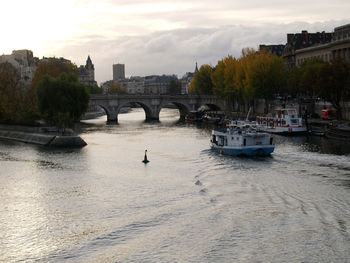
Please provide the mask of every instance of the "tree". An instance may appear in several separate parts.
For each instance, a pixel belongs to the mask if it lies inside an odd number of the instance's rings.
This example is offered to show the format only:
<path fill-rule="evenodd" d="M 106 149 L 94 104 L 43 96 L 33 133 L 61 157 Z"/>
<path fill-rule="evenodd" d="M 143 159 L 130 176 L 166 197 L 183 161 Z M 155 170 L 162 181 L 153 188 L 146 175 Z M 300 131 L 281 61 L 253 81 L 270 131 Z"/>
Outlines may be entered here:
<path fill-rule="evenodd" d="M 215 68 L 215 70 L 213 70 L 211 75 L 211 79 L 213 86 L 213 93 L 217 96 L 222 98 L 226 98 L 225 85 L 225 69 L 226 67 L 224 59 L 220 60 L 219 60 Z"/>
<path fill-rule="evenodd" d="M 192 80 L 194 89 L 194 92 L 198 94 L 213 94 L 213 84 L 211 80 L 211 75 L 213 71 L 212 67 L 208 65 L 202 65 L 199 70 L 199 71 L 194 74 L 194 78 Z"/>
<path fill-rule="evenodd" d="M 172 79 L 169 84 L 169 93 L 172 95 L 181 94 L 181 82 L 177 81 L 174 79 Z"/>
<path fill-rule="evenodd" d="M 87 85 L 86 87 L 90 94 L 102 94 L 103 92 L 102 88 L 101 88 L 97 86 Z"/>
<path fill-rule="evenodd" d="M 213 93 L 220 98 L 229 100 L 233 105 L 235 98 L 239 97 L 238 96 L 238 91 L 236 83 L 236 76 L 237 60 L 229 55 L 221 60 L 220 59 L 212 72 L 211 78 L 213 85 Z"/>
<path fill-rule="evenodd" d="M 85 113 L 88 107 L 89 99 L 89 94 L 84 85 L 77 81 L 76 76 L 65 73 L 56 78 L 45 76 L 38 84 L 36 91 L 38 102 L 38 107 L 42 116 L 53 122 L 58 127 L 70 127 L 76 121 L 80 120 L 81 116 Z"/>
<path fill-rule="evenodd" d="M 236 59 L 231 56 L 229 56 L 224 59 L 225 66 L 224 75 L 224 81 L 226 98 L 233 100 L 235 96 L 236 97 L 237 97 L 239 93 L 236 81 L 236 76 L 237 66 L 238 64 Z"/>
<path fill-rule="evenodd" d="M 320 70 L 318 85 L 319 89 L 319 93 L 321 97 L 328 101 L 332 103 L 333 107 L 337 110 L 337 118 L 340 119 L 342 118 L 342 108 L 341 101 L 350 98 L 350 66 L 342 60 L 336 58 L 332 63 L 328 63 L 324 64 Z"/>
<path fill-rule="evenodd" d="M 36 92 L 37 87 L 40 81 L 43 80 L 44 76 L 50 76 L 54 78 L 58 77 L 64 73 L 68 74 L 71 79 L 75 81 L 79 80 L 78 79 L 79 73 L 77 66 L 69 61 L 61 58 L 47 58 L 49 59 L 44 59 L 40 61 L 33 77 L 32 83 L 29 92 L 29 96 L 31 99 L 32 111 L 39 115 L 39 110 L 37 109 L 38 103 L 36 100 L 37 99 Z"/>
<path fill-rule="evenodd" d="M 122 89 L 122 87 L 120 83 L 118 82 L 114 82 L 108 87 L 107 94 L 124 94 L 126 93 L 124 89 Z"/>
<path fill-rule="evenodd" d="M 6 62 L 0 64 L 0 120 L 7 123 L 26 124 L 33 124 L 35 119 L 35 114 L 33 110 L 34 106 L 30 96 L 30 92 L 26 89 L 23 84 L 20 80 L 20 73 L 10 63 Z"/>
<path fill-rule="evenodd" d="M 250 61 L 250 65 L 247 78 L 249 87 L 252 91 L 252 95 L 256 98 L 264 98 L 267 110 L 268 107 L 268 102 L 273 98 L 275 94 L 279 93 L 285 82 L 285 70 L 284 66 L 283 59 L 275 55 L 263 53 L 259 53 Z"/>
<path fill-rule="evenodd" d="M 66 60 L 62 59 L 53 58 L 49 58 L 49 59 L 41 61 L 38 66 L 38 67 L 35 72 L 32 82 L 32 87 L 35 89 L 39 82 L 43 79 L 45 75 L 50 76 L 55 78 L 59 76 L 63 73 L 68 73 L 66 74 L 75 75 L 77 79 L 79 75 L 79 72 L 77 66 Z"/>
<path fill-rule="evenodd" d="M 194 82 L 195 82 L 194 79 L 195 78 L 193 78 L 190 83 L 189 86 L 188 93 L 191 94 L 196 94 L 196 92 Z"/>
<path fill-rule="evenodd" d="M 318 82 L 320 75 L 321 69 L 325 64 L 322 59 L 316 58 L 312 58 L 305 61 L 305 62 L 300 65 L 299 76 L 299 94 L 304 97 L 309 97 L 313 98 L 316 97 L 319 89 Z"/>

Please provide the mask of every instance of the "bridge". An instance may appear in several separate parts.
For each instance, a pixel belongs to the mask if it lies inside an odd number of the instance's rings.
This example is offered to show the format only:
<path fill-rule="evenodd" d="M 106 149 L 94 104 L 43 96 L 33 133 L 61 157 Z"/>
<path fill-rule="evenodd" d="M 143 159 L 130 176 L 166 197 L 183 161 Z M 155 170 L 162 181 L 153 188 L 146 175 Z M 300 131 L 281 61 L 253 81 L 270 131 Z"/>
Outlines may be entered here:
<path fill-rule="evenodd" d="M 212 95 L 170 95 L 148 94 L 135 94 L 111 95 L 109 94 L 101 95 L 91 94 L 89 105 L 102 107 L 107 115 L 107 122 L 118 122 L 118 115 L 121 109 L 131 103 L 140 105 L 145 110 L 146 120 L 159 120 L 159 114 L 162 108 L 169 104 L 173 104 L 179 109 L 180 115 L 180 119 L 184 119 L 187 113 L 198 108 L 204 104 L 213 110 L 225 110 L 229 107 L 225 100 L 219 99 Z"/>

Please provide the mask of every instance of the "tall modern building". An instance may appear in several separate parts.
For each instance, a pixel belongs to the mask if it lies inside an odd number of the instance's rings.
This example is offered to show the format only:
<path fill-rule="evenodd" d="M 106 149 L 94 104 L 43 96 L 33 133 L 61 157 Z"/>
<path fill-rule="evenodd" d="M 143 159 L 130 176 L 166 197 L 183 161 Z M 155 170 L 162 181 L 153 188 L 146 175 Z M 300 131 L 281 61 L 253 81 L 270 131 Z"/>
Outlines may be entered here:
<path fill-rule="evenodd" d="M 113 64 L 113 80 L 115 81 L 123 79 L 125 79 L 125 64 Z"/>

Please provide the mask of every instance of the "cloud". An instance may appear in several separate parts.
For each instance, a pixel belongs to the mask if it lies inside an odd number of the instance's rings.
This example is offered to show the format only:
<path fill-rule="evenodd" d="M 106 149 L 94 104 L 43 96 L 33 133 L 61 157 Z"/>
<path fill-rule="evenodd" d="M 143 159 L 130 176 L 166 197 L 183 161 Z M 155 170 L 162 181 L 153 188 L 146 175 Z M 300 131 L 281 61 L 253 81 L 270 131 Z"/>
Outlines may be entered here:
<path fill-rule="evenodd" d="M 232 25 L 209 28 L 190 28 L 155 32 L 137 36 L 124 36 L 111 39 L 98 35 L 86 35 L 80 39 L 76 39 L 68 45 L 56 50 L 56 55 L 61 54 L 79 65 L 84 63 L 89 54 L 95 66 L 96 79 L 99 83 L 108 80 L 112 79 L 112 64 L 121 63 L 125 64 L 127 76 L 133 76 L 138 75 L 142 76 L 154 74 L 176 74 L 180 77 L 186 72 L 194 70 L 196 61 L 200 64 L 207 64 L 216 65 L 217 61 L 229 55 L 239 58 L 242 48 L 249 47 L 257 49 L 259 44 L 286 44 L 286 33 L 296 33 L 306 30 L 310 32 L 324 31 L 329 32 L 333 31 L 334 27 L 342 25 L 349 21 L 344 20 L 340 21 L 331 21 L 314 23 L 298 22 L 286 24 L 263 24 L 259 26 Z"/>

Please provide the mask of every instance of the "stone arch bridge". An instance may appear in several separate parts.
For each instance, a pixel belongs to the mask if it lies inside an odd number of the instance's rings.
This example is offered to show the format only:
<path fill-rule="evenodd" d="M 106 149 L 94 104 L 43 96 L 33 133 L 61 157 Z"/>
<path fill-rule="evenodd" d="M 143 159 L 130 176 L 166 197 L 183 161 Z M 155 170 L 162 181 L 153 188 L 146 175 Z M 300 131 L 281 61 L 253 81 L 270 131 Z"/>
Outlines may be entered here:
<path fill-rule="evenodd" d="M 159 120 L 159 114 L 162 108 L 171 103 L 179 109 L 180 115 L 180 119 L 183 119 L 189 111 L 196 110 L 202 105 L 206 105 L 213 110 L 227 110 L 227 103 L 225 100 L 219 99 L 211 95 L 169 95 L 147 94 L 141 94 L 133 95 L 129 94 L 117 95 L 112 95 L 108 94 L 104 95 L 91 94 L 89 105 L 99 106 L 104 109 L 107 115 L 107 122 L 118 122 L 118 115 L 122 107 L 124 107 L 131 103 L 135 103 L 139 105 L 145 110 L 146 120 Z"/>

